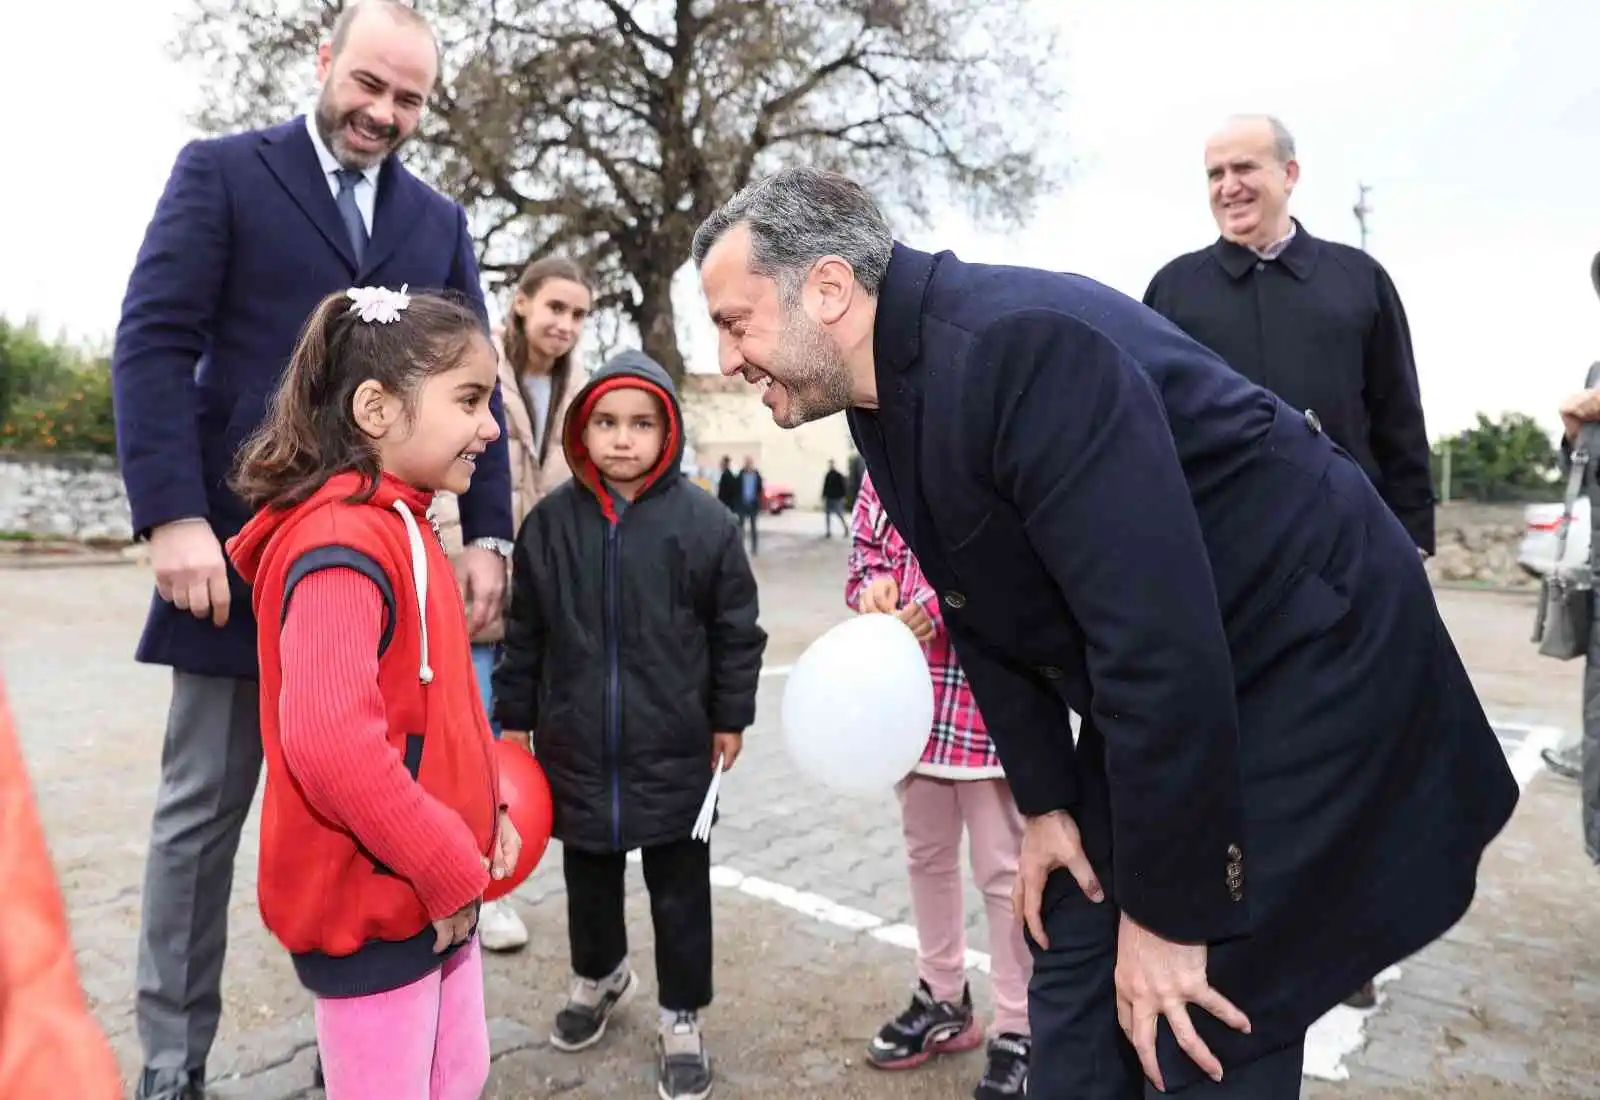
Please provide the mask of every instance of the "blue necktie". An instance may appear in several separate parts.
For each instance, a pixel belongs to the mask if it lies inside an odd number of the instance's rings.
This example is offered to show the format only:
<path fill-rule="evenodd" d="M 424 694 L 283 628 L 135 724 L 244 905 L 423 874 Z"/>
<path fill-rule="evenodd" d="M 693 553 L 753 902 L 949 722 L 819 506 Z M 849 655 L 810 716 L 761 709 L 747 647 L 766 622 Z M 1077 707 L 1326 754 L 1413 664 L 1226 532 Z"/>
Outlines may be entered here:
<path fill-rule="evenodd" d="M 355 187 L 364 176 L 359 170 L 341 169 L 334 173 L 339 183 L 336 204 L 347 231 L 358 267 L 363 260 L 365 247 L 368 241 L 368 234 L 355 198 Z"/>

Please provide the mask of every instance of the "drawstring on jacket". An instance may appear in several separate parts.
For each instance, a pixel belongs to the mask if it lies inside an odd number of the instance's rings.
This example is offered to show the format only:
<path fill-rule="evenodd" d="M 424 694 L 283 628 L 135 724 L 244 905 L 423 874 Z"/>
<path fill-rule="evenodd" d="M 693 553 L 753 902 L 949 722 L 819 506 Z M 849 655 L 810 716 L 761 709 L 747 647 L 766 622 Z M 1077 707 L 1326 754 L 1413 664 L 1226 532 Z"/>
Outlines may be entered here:
<path fill-rule="evenodd" d="M 400 515 L 407 529 L 413 575 L 419 609 L 420 643 L 420 655 L 419 680 L 423 685 L 431 684 L 433 673 L 428 661 L 427 596 L 428 573 L 425 547 L 415 517 L 404 500 L 394 500 L 393 507 Z"/>

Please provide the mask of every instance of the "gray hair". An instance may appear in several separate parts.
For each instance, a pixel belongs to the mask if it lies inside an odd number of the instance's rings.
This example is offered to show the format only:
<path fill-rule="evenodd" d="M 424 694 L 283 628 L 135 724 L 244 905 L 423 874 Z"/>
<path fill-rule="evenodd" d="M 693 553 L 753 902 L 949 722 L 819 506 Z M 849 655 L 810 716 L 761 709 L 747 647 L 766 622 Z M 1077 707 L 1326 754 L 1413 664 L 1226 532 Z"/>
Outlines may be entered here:
<path fill-rule="evenodd" d="M 778 281 L 782 297 L 791 305 L 806 274 L 819 258 L 834 255 L 850 264 L 858 284 L 870 295 L 877 296 L 889 264 L 894 240 L 887 220 L 869 193 L 856 182 L 841 174 L 809 167 L 784 168 L 744 187 L 704 221 L 693 236 L 692 255 L 697 269 L 715 243 L 737 224 L 747 224 L 752 241 L 751 271 Z"/>
<path fill-rule="evenodd" d="M 1263 122 L 1269 127 L 1273 141 L 1273 154 L 1280 164 L 1286 164 L 1297 156 L 1294 137 L 1283 122 L 1278 117 L 1268 114 L 1246 113 L 1231 116 L 1229 122 Z"/>

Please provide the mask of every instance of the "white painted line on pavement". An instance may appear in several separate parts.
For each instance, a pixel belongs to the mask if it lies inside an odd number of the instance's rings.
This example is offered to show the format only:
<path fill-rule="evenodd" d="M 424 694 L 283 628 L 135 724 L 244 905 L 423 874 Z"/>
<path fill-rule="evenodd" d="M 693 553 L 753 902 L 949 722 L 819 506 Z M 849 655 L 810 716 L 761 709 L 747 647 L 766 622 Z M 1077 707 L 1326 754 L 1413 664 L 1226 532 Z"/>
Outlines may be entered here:
<path fill-rule="evenodd" d="M 1530 781 L 1545 767 L 1542 757 L 1543 750 L 1554 748 L 1562 740 L 1562 730 L 1552 727 L 1533 727 L 1528 730 L 1521 746 L 1509 762 L 1520 787 L 1525 789 Z"/>

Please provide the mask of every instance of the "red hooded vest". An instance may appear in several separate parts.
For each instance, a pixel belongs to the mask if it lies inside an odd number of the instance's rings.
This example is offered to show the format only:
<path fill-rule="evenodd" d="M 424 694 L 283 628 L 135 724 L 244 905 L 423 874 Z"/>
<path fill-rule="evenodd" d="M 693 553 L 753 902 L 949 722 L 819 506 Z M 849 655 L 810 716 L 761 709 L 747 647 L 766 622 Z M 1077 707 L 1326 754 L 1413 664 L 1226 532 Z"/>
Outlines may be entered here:
<path fill-rule="evenodd" d="M 466 866 L 465 839 L 453 816 L 435 815 L 438 836 L 408 851 L 409 867 L 390 871 L 354 835 L 313 808 L 285 759 L 279 709 L 284 670 L 280 658 L 280 631 L 295 585 L 321 569 L 350 569 L 370 579 L 382 594 L 386 616 L 376 662 L 390 748 L 431 801 L 460 815 L 480 856 L 491 853 L 499 801 L 491 735 L 472 671 L 464 608 L 449 560 L 425 514 L 430 497 L 385 475 L 368 503 L 348 502 L 363 484 L 358 474 L 338 474 L 301 506 L 262 509 L 228 545 L 229 556 L 253 590 L 260 669 L 260 719 L 267 775 L 262 814 L 258 898 L 266 928 L 292 953 L 303 984 L 322 995 L 358 995 L 406 985 L 436 968 L 446 956 L 433 954 L 432 918 L 424 898 L 466 905 L 488 884 L 487 870 Z M 347 801 L 377 796 L 351 775 L 337 795 Z M 405 830 L 408 811 L 380 814 L 391 829 Z M 394 844 L 419 837 L 390 836 Z"/>

